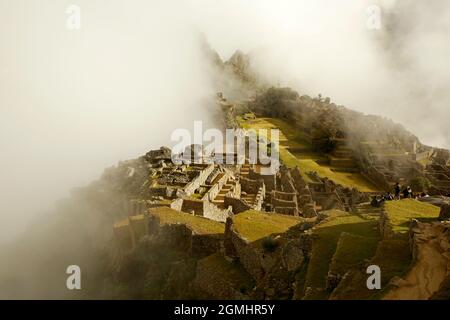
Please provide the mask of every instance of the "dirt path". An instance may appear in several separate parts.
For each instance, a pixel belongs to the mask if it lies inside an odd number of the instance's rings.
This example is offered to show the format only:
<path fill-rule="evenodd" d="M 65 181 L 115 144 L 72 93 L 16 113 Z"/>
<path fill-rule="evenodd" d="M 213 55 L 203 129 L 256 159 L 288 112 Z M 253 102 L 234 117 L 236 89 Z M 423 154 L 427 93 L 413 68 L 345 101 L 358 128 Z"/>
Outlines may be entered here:
<path fill-rule="evenodd" d="M 404 280 L 399 287 L 391 290 L 383 299 L 402 300 L 421 300 L 430 298 L 432 294 L 438 290 L 441 283 L 446 278 L 447 266 L 447 260 L 442 256 L 435 239 L 419 244 L 417 261 L 410 271 L 409 271 Z"/>

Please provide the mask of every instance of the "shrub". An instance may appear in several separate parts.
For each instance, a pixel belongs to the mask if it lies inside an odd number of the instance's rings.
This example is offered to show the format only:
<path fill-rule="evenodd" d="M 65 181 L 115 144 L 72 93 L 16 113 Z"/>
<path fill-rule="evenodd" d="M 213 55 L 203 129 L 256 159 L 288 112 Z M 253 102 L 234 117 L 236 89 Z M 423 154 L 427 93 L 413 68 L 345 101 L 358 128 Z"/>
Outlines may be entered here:
<path fill-rule="evenodd" d="M 426 191 L 431 187 L 431 183 L 427 178 L 423 177 L 419 177 L 415 178 L 410 181 L 410 185 L 413 191 L 417 191 L 419 192 Z"/>

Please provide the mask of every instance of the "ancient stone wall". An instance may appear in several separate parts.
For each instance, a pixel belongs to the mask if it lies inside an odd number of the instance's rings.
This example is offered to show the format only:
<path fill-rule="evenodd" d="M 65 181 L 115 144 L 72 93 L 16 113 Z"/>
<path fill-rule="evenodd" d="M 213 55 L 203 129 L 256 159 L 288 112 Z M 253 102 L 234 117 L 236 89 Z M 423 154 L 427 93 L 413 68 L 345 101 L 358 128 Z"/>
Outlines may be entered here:
<path fill-rule="evenodd" d="M 194 193 L 196 189 L 197 189 L 202 185 L 203 185 L 208 177 L 214 169 L 214 164 L 210 164 L 204 169 L 200 171 L 199 175 L 195 178 L 183 188 L 184 191 L 186 195 L 190 195 Z"/>
<path fill-rule="evenodd" d="M 255 250 L 250 244 L 249 241 L 242 237 L 234 230 L 233 221 L 230 217 L 226 222 L 224 241 L 225 255 L 230 258 L 234 260 L 238 259 L 242 265 L 246 270 L 255 280 L 259 280 L 263 277 L 264 273 L 258 254 Z"/>
<path fill-rule="evenodd" d="M 295 207 L 285 207 L 275 206 L 274 208 L 273 206 L 273 211 L 279 214 L 289 215 L 294 216 L 298 216 L 298 209 Z"/>
<path fill-rule="evenodd" d="M 265 183 L 261 180 L 254 180 L 241 177 L 240 182 L 241 186 L 241 190 L 249 194 L 257 194 L 259 190 L 264 184 Z"/>
<path fill-rule="evenodd" d="M 272 203 L 272 207 L 284 207 L 297 208 L 297 204 L 296 201 L 293 201 L 283 200 L 272 197 L 271 201 Z"/>
<path fill-rule="evenodd" d="M 297 200 L 296 199 L 297 193 L 289 193 L 278 191 L 272 191 L 272 198 L 275 198 L 280 200 L 293 202 Z"/>
<path fill-rule="evenodd" d="M 260 187 L 255 197 L 255 200 L 253 204 L 253 209 L 256 210 L 262 210 L 262 206 L 264 201 L 265 195 L 265 185 L 264 185 Z"/>
<path fill-rule="evenodd" d="M 240 262 L 249 274 L 257 281 L 261 280 L 265 274 L 258 254 L 254 247 L 250 246 L 248 240 L 241 237 L 238 233 L 233 230 L 231 233 L 231 240 L 233 245 L 235 249 Z"/>
<path fill-rule="evenodd" d="M 244 200 L 232 197 L 230 197 L 226 196 L 224 199 L 224 204 L 227 208 L 231 206 L 232 208 L 233 213 L 236 214 L 249 210 L 252 208 L 251 205 L 247 204 Z"/>
<path fill-rule="evenodd" d="M 170 208 L 178 211 L 182 211 L 183 199 L 181 198 L 179 198 L 171 202 L 170 207 Z"/>
<path fill-rule="evenodd" d="M 313 200 L 320 206 L 321 206 L 323 210 L 337 209 L 341 210 L 345 210 L 345 209 L 341 201 L 340 201 L 336 192 L 313 192 L 312 195 Z"/>
<path fill-rule="evenodd" d="M 426 152 L 421 152 L 413 154 L 412 155 L 412 160 L 417 161 L 425 160 L 426 159 L 430 156 L 430 152 L 428 151 L 424 151 Z"/>
<path fill-rule="evenodd" d="M 159 219 L 154 216 L 150 216 L 148 220 L 148 234 L 154 236 L 155 241 L 159 242 L 163 245 L 169 246 L 175 249 L 183 252 L 195 258 L 199 258 L 204 257 L 219 251 L 223 242 L 223 234 L 197 234 L 190 228 L 184 224 L 167 224 L 161 225 Z"/>
<path fill-rule="evenodd" d="M 226 172 L 209 190 L 202 198 L 204 200 L 213 201 L 219 193 L 223 186 L 229 180 L 230 176 L 230 174 Z"/>
<path fill-rule="evenodd" d="M 195 235 L 195 233 L 192 237 L 191 249 L 191 253 L 192 257 L 197 258 L 202 258 L 220 251 L 223 241 L 223 234 L 211 235 Z"/>
<path fill-rule="evenodd" d="M 391 238 L 394 234 L 392 229 L 392 225 L 388 216 L 386 212 L 383 210 L 380 215 L 380 217 L 378 223 L 378 231 L 379 231 L 382 238 L 384 239 Z"/>
<path fill-rule="evenodd" d="M 257 181 L 261 179 L 263 180 L 267 191 L 269 191 L 269 192 L 275 189 L 276 189 L 276 176 L 275 174 L 271 175 L 265 175 L 257 173 L 252 169 L 250 169 L 248 176 L 249 179 L 253 180 L 257 180 Z"/>
<path fill-rule="evenodd" d="M 181 210 L 182 212 L 203 216 L 204 214 L 204 207 L 205 201 L 200 200 L 188 199 L 183 199 Z"/>
<path fill-rule="evenodd" d="M 226 209 L 222 209 L 218 207 L 214 204 L 208 201 L 204 201 L 204 207 L 203 216 L 208 219 L 220 222 L 225 222 L 228 217 L 232 216 L 233 213 L 231 208 L 226 207 Z"/>

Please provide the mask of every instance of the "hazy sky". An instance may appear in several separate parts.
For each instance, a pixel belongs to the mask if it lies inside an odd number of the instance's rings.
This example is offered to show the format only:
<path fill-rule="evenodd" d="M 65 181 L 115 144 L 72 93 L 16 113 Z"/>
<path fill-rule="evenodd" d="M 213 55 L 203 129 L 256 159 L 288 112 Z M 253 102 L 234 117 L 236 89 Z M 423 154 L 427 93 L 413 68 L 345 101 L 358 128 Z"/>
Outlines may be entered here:
<path fill-rule="evenodd" d="M 212 125 L 208 99 L 214 91 L 208 81 L 207 69 L 203 67 L 198 45 L 198 33 L 202 33 L 223 58 L 227 58 L 237 49 L 255 54 L 256 64 L 277 83 L 292 86 L 304 94 L 330 96 L 334 102 L 363 112 L 380 114 L 402 123 L 428 144 L 450 147 L 449 110 L 450 5 L 446 0 L 422 1 L 394 1 L 316 0 L 312 1 L 222 0 L 157 1 L 91 0 L 8 0 L 0 0 L 0 151 L 0 240 L 9 237 L 36 216 L 37 212 L 51 205 L 52 201 L 66 194 L 71 187 L 85 184 L 99 176 L 103 169 L 122 160 L 135 157 L 168 142 L 173 129 L 181 127 L 192 128 L 194 119 L 202 119 Z M 382 30 L 374 31 L 367 28 L 367 7 L 374 2 L 383 5 Z M 67 15 L 66 10 L 70 4 L 81 8 L 81 30 L 69 30 L 66 26 Z"/>

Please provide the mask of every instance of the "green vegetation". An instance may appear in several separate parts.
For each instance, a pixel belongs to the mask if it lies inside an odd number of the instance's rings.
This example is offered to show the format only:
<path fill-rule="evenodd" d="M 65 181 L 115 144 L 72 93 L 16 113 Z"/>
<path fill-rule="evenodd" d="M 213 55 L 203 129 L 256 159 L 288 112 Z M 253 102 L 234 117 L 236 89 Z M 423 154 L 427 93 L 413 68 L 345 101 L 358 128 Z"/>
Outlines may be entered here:
<path fill-rule="evenodd" d="M 168 207 L 158 207 L 156 208 L 150 208 L 150 214 L 160 217 L 160 224 L 185 224 L 193 229 L 196 233 L 201 234 L 224 234 L 225 227 L 223 223 L 218 222 L 202 217 L 180 212 L 172 209 Z"/>
<path fill-rule="evenodd" d="M 337 247 L 338 240 L 343 232 L 373 238 L 375 242 L 379 235 L 376 229 L 377 222 L 376 219 L 363 218 L 363 217 L 346 213 L 338 210 L 329 211 L 330 217 L 321 223 L 316 227 L 314 232 L 317 237 L 313 243 L 313 247 L 310 262 L 309 260 L 308 270 L 305 287 L 322 288 L 326 287 L 325 283 L 330 264 Z M 308 297 L 310 299 L 317 299 L 326 298 L 327 292 L 316 293 Z M 372 245 L 371 246 L 359 248 L 363 252 L 359 254 L 366 256 L 369 255 Z M 351 248 L 346 247 L 351 250 Z"/>
<path fill-rule="evenodd" d="M 397 233 L 407 233 L 411 219 L 416 219 L 420 221 L 429 221 L 436 220 L 439 216 L 440 208 L 431 204 L 426 203 L 422 202 L 412 199 L 404 199 L 400 201 L 391 201 L 387 202 L 385 206 L 386 212 L 388 216 L 393 227 L 393 231 Z"/>
<path fill-rule="evenodd" d="M 307 182 L 312 182 L 307 173 L 315 171 L 322 177 L 326 177 L 332 180 L 336 183 L 351 188 L 355 187 L 362 192 L 375 192 L 380 190 L 358 173 L 334 171 L 332 167 L 324 163 L 324 155 L 313 151 L 310 143 L 302 135 L 300 131 L 290 124 L 283 120 L 272 118 L 259 118 L 248 120 L 238 117 L 237 120 L 240 126 L 245 129 L 280 129 L 280 157 L 286 166 L 293 168 L 297 166 L 300 170 L 303 177 Z M 270 136 L 265 138 L 271 139 Z"/>
<path fill-rule="evenodd" d="M 346 279 L 340 284 L 334 293 L 334 298 L 341 299 L 347 299 L 357 297 L 360 299 L 377 299 L 382 297 L 390 288 L 388 284 L 391 279 L 396 276 L 402 276 L 408 271 L 412 260 L 407 233 L 412 218 L 422 221 L 436 220 L 439 215 L 439 208 L 433 205 L 427 203 L 423 203 L 412 199 L 405 199 L 400 201 L 390 201 L 385 204 L 385 209 L 396 237 L 389 239 L 385 239 L 379 242 L 375 254 L 370 263 L 377 265 L 381 268 L 382 272 L 381 284 L 383 289 L 381 292 L 374 292 L 367 289 L 365 282 L 367 275 L 361 270 L 355 271 Z M 354 250 L 357 250 L 358 245 L 354 245 Z"/>
<path fill-rule="evenodd" d="M 334 254 L 330 267 L 330 271 L 335 274 L 338 274 L 342 276 L 349 270 L 356 267 L 367 259 L 371 259 L 374 255 L 376 251 L 379 240 L 377 237 L 368 237 L 346 233 L 342 233 L 338 242 L 336 251 Z"/>
<path fill-rule="evenodd" d="M 282 233 L 287 231 L 289 228 L 302 222 L 302 218 L 278 214 L 274 214 L 253 210 L 249 210 L 236 215 L 233 217 L 234 227 L 236 231 L 248 240 L 252 242 L 262 239 L 271 235 Z"/>
<path fill-rule="evenodd" d="M 411 180 L 410 185 L 412 189 L 413 190 L 423 192 L 421 191 L 426 191 L 430 189 L 431 185 L 431 183 L 427 178 L 423 177 L 418 177 Z"/>
<path fill-rule="evenodd" d="M 380 299 L 389 289 L 388 282 L 395 276 L 402 276 L 409 268 L 411 261 L 411 256 L 408 241 L 400 239 L 390 239 L 388 240 L 383 240 L 379 242 L 375 255 L 371 261 L 370 264 L 378 265 L 382 271 L 381 282 L 382 291 L 373 292 L 373 290 L 369 290 L 366 285 L 367 275 L 363 269 L 352 270 L 349 276 L 342 280 L 339 285 L 333 293 L 332 299 Z"/>

